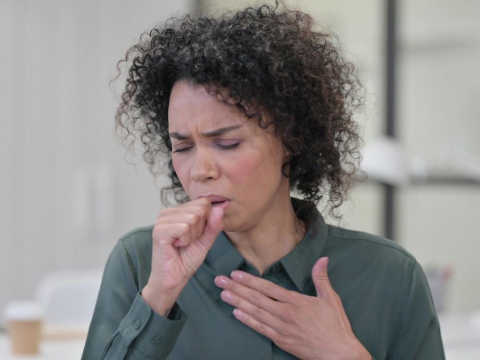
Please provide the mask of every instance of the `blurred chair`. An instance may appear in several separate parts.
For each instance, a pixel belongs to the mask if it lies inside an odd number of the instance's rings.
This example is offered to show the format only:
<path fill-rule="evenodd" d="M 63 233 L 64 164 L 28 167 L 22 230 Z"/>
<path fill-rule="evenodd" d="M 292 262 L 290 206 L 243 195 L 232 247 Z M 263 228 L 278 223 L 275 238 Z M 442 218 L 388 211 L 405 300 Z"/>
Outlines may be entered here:
<path fill-rule="evenodd" d="M 88 327 L 92 317 L 102 278 L 103 270 L 70 270 L 50 273 L 44 276 L 37 285 L 35 297 L 44 307 L 45 311 L 45 318 L 43 335 L 49 337 L 84 336 L 88 330 Z"/>

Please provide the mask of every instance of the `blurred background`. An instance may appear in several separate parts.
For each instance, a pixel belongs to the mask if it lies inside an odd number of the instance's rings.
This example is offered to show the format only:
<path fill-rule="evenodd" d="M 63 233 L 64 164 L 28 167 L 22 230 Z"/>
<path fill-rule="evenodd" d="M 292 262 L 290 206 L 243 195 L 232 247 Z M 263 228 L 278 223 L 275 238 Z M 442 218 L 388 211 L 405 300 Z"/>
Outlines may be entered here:
<path fill-rule="evenodd" d="M 0 310 L 13 300 L 58 299 L 53 289 L 65 279 L 76 279 L 95 288 L 109 254 L 120 237 L 134 228 L 153 224 L 161 208 L 160 189 L 167 179 L 154 179 L 142 161 L 140 147 L 137 157 L 132 156 L 114 135 L 114 116 L 122 81 L 109 88 L 109 82 L 116 74 L 116 64 L 143 33 L 170 16 L 193 12 L 211 14 L 257 4 L 253 1 L 180 0 L 173 2 L 162 0 L 87 0 L 0 0 L 0 232 Z M 427 274 L 441 323 L 448 358 L 480 359 L 480 268 L 478 261 L 480 238 L 476 229 L 480 220 L 480 73 L 480 2 L 475 0 L 321 0 L 285 0 L 289 4 L 311 14 L 317 22 L 318 29 L 331 30 L 339 35 L 346 58 L 355 64 L 367 91 L 367 112 L 356 117 L 364 129 L 363 167 L 370 179 L 356 187 L 351 197 L 339 210 L 344 216 L 341 226 L 385 236 L 399 243 L 415 256 Z M 50 334 L 50 343 L 46 342 L 43 349 L 44 358 L 55 358 L 55 339 L 63 337 Z M 7 353 L 5 335 L 0 340 L 0 357 Z M 91 303 L 84 301 L 85 314 L 89 314 Z M 70 303 L 80 298 L 72 289 Z M 49 315 L 60 322 L 69 316 Z M 6 327 L 3 312 L 0 316 L 0 326 Z M 64 305 L 48 303 L 58 310 Z M 81 351 L 80 340 L 75 350 Z"/>

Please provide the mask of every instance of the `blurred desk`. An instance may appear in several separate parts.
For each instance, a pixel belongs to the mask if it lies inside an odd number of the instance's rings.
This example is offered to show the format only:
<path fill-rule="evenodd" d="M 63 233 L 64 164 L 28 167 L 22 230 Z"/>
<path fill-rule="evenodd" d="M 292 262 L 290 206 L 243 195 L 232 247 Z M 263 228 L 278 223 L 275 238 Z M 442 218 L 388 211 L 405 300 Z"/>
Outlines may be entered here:
<path fill-rule="evenodd" d="M 439 318 L 444 346 L 447 360 L 467 360 L 480 359 L 480 312 L 473 313 L 451 313 L 439 314 Z M 0 359 L 5 360 L 80 360 L 86 338 L 77 336 L 70 338 L 61 338 L 51 335 L 43 339 L 40 346 L 41 353 L 37 356 L 16 356 L 10 355 L 10 345 L 8 335 L 4 332 L 0 334 Z"/>
<path fill-rule="evenodd" d="M 480 359 L 480 311 L 470 313 L 451 313 L 439 314 L 439 319 L 445 351 L 446 359 L 451 360 L 467 360 Z"/>
<path fill-rule="evenodd" d="M 0 333 L 0 359 L 5 360 L 80 360 L 85 342 L 85 338 L 58 339 L 52 338 L 43 339 L 40 345 L 40 354 L 35 356 L 15 356 L 11 354 L 10 341 L 6 332 Z"/>

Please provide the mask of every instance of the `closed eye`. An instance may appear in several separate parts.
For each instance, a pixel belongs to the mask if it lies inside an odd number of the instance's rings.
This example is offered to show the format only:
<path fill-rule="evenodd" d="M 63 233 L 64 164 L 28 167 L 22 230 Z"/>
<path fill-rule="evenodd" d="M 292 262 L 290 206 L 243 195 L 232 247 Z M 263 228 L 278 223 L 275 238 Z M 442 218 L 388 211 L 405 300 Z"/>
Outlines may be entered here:
<path fill-rule="evenodd" d="M 236 148 L 241 143 L 240 142 L 233 144 L 229 145 L 225 145 L 217 144 L 217 148 L 218 147 L 223 150 L 226 150 Z M 191 149 L 193 147 L 188 147 L 186 148 L 178 149 L 173 152 L 175 153 L 180 153 L 185 152 Z"/>

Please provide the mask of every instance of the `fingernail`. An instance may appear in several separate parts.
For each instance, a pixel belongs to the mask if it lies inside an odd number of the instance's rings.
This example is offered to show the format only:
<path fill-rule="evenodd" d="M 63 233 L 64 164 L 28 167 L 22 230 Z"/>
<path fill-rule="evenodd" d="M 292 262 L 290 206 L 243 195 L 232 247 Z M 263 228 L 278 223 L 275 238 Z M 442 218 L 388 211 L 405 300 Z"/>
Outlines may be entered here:
<path fill-rule="evenodd" d="M 229 292 L 228 291 L 224 291 L 222 292 L 223 298 L 224 298 L 229 301 L 233 299 L 233 295 Z"/>
<path fill-rule="evenodd" d="M 234 270 L 231 274 L 232 279 L 239 281 L 242 281 L 243 279 L 243 274 L 239 272 L 235 271 Z"/>
<path fill-rule="evenodd" d="M 223 286 L 227 285 L 227 281 L 223 278 L 222 277 L 218 277 L 216 278 L 215 279 L 215 283 L 219 286 Z"/>

